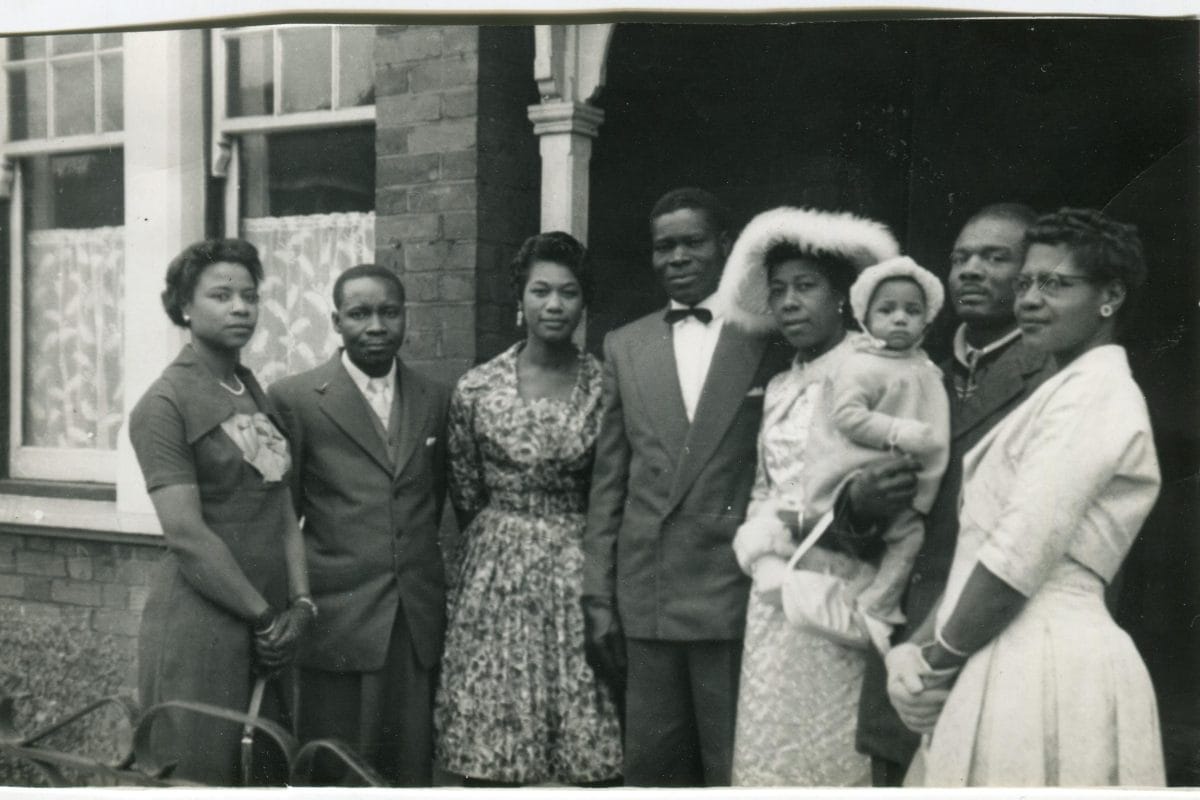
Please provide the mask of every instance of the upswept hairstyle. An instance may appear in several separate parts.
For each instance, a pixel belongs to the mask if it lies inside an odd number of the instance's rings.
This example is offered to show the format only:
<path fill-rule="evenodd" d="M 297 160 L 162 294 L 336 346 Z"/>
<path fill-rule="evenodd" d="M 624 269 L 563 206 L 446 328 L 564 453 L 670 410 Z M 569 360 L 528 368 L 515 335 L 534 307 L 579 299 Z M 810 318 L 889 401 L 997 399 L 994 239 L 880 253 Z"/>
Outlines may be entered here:
<path fill-rule="evenodd" d="M 397 288 L 401 303 L 405 303 L 406 295 L 404 286 L 398 275 L 387 268 L 370 263 L 363 263 L 351 267 L 342 272 L 335 281 L 332 290 L 332 296 L 335 310 L 340 309 L 344 294 L 344 286 L 346 282 L 359 278 L 376 278 L 392 284 Z"/>
<path fill-rule="evenodd" d="M 580 284 L 584 305 L 589 303 L 592 291 L 591 270 L 586 250 L 582 244 L 570 234 L 560 231 L 553 231 L 533 235 L 525 240 L 510 263 L 510 279 L 516 302 L 520 303 L 534 263 L 541 261 L 558 264 L 568 269 Z"/>
<path fill-rule="evenodd" d="M 192 300 L 197 282 L 203 271 L 213 264 L 224 262 L 240 264 L 248 270 L 256 286 L 262 281 L 264 272 L 255 246 L 241 239 L 230 238 L 205 240 L 191 244 L 178 254 L 170 263 L 167 269 L 165 279 L 166 286 L 161 295 L 162 304 L 170 320 L 178 327 L 187 328 L 188 324 L 184 319 L 182 306 Z"/>
<path fill-rule="evenodd" d="M 1070 249 L 1076 267 L 1098 282 L 1117 281 L 1126 289 L 1126 299 L 1117 314 L 1122 317 L 1130 308 L 1132 297 L 1145 283 L 1147 272 L 1142 244 L 1136 226 L 1116 221 L 1096 209 L 1062 208 L 1056 212 L 1043 215 L 1025 232 L 1026 247 L 1033 244 L 1064 245 Z"/>

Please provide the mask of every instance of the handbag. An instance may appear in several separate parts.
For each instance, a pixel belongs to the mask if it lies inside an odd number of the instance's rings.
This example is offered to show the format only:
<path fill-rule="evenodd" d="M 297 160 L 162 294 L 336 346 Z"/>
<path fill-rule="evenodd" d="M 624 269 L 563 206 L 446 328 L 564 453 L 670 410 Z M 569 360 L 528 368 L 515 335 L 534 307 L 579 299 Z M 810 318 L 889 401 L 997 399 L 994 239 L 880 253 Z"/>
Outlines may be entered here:
<path fill-rule="evenodd" d="M 850 581 L 839 576 L 806 568 L 800 565 L 801 560 L 816 544 L 834 521 L 834 514 L 832 510 L 824 514 L 801 542 L 787 563 L 787 576 L 781 588 L 782 603 L 785 616 L 791 624 L 847 646 L 862 648 L 870 646 L 871 640 L 852 600 L 867 582 Z"/>

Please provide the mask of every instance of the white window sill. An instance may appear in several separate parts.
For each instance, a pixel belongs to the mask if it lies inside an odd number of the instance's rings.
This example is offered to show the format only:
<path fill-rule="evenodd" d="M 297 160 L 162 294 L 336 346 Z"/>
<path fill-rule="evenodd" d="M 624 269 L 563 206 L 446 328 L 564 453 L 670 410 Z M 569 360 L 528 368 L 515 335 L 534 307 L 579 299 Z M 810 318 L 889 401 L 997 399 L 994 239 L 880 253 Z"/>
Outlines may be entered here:
<path fill-rule="evenodd" d="M 6 523 L 25 526 L 92 531 L 104 533 L 133 534 L 161 536 L 161 528 L 155 514 L 119 512 L 115 501 L 108 501 L 17 495 L 0 495 L 0 524 Z"/>

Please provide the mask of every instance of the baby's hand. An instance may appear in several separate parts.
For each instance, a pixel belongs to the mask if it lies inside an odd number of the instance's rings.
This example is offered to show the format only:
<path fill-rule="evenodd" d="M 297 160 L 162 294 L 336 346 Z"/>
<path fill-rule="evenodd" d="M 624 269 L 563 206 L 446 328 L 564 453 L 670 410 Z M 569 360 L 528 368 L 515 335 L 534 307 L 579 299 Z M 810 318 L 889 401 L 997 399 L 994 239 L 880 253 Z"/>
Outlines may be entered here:
<path fill-rule="evenodd" d="M 927 423 L 916 420 L 899 419 L 894 422 L 892 439 L 896 447 L 903 451 L 916 455 L 926 455 L 934 452 L 938 449 L 939 445 L 935 438 L 932 426 Z"/>

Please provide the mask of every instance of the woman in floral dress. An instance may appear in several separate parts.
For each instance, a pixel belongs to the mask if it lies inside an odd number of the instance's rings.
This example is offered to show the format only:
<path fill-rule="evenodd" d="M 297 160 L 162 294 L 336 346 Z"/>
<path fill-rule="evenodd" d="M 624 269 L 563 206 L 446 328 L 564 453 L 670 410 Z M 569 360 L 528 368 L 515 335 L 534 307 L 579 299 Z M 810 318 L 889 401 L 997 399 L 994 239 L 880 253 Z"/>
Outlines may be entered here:
<path fill-rule="evenodd" d="M 600 368 L 595 358 L 576 349 L 571 337 L 582 316 L 586 291 L 585 251 L 570 235 L 556 232 L 536 235 L 525 242 L 513 262 L 514 286 L 519 296 L 518 321 L 524 320 L 528 337 L 492 360 L 468 372 L 459 382 L 451 403 L 448 437 L 451 465 L 451 496 L 463 533 L 463 552 L 449 603 L 449 625 L 435 710 L 436 754 L 441 768 L 463 775 L 469 786 L 542 783 L 601 784 L 619 778 L 621 759 L 620 731 L 614 698 L 586 664 L 580 601 L 584 515 L 600 413 Z"/>

